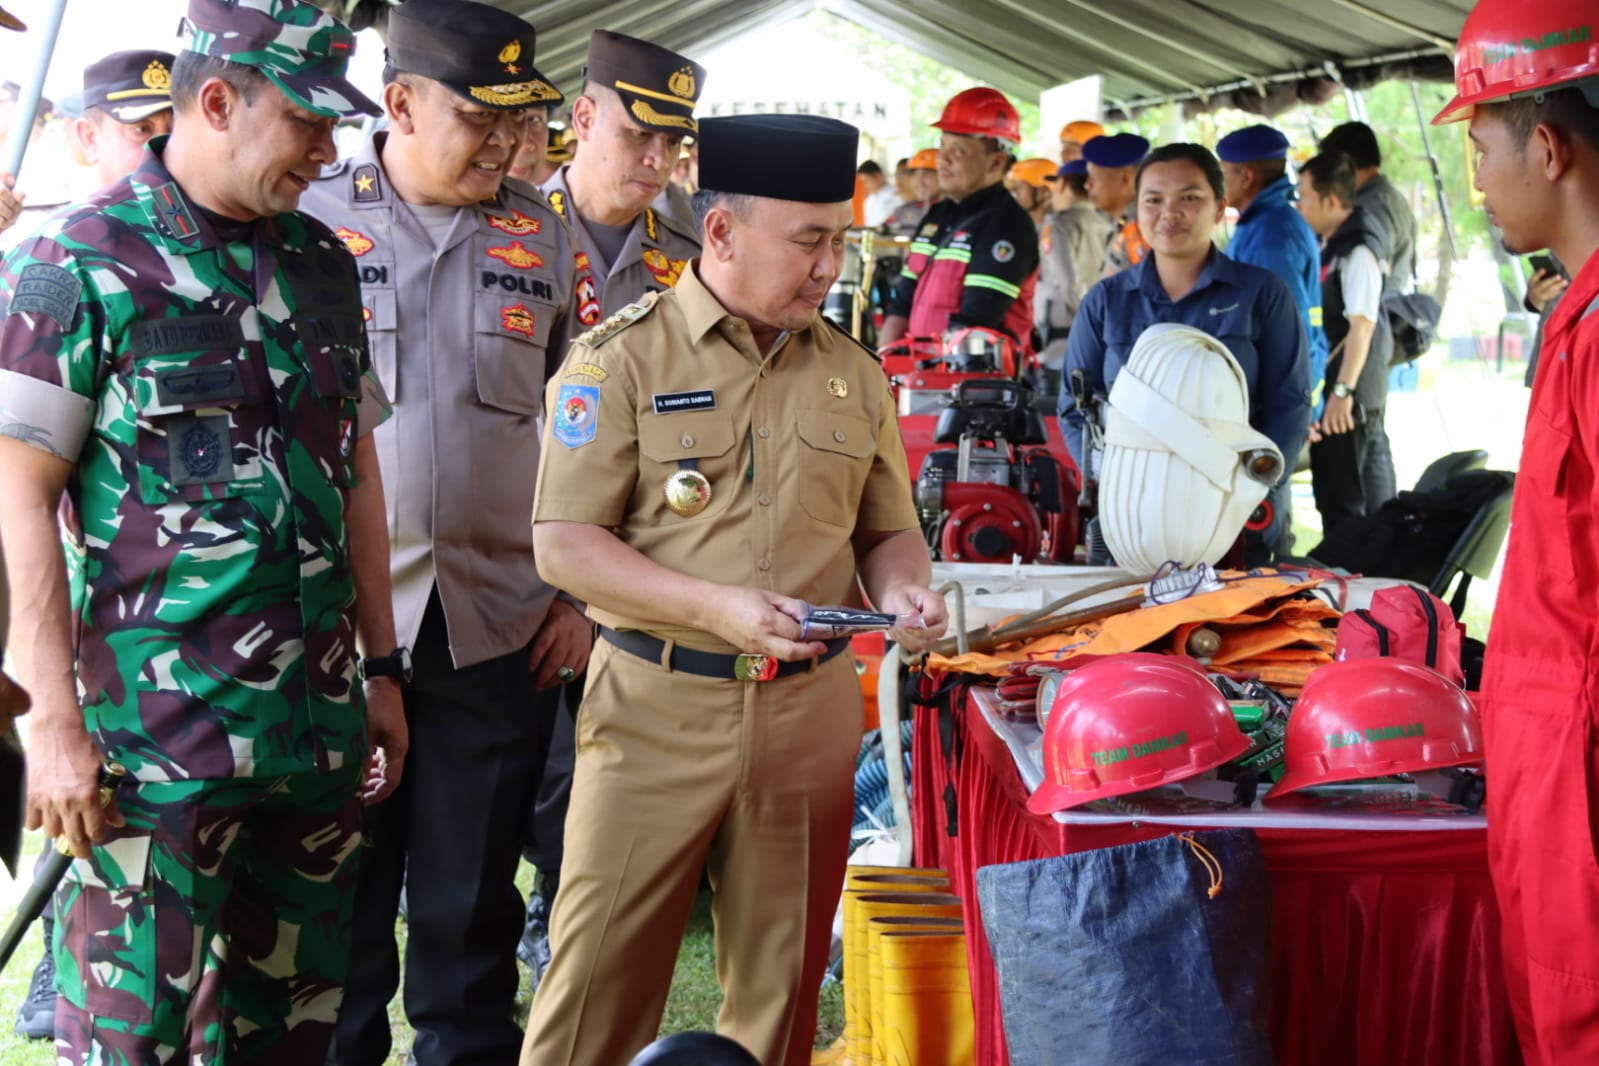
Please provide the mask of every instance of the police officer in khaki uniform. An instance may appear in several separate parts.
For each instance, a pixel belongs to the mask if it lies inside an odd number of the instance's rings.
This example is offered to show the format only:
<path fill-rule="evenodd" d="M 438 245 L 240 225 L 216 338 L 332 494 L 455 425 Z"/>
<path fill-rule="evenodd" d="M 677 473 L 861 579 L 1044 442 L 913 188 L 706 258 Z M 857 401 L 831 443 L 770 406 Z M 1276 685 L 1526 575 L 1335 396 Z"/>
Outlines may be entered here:
<path fill-rule="evenodd" d="M 391 123 L 308 191 L 303 206 L 333 228 L 357 259 L 374 364 L 396 412 L 376 442 L 390 501 L 391 565 L 398 636 L 413 647 L 414 675 L 402 690 L 418 761 L 404 788 L 369 814 L 349 983 L 329 1061 L 377 1066 L 390 1051 L 387 1007 L 400 978 L 393 928 L 402 878 L 409 894 L 404 998 L 419 1064 L 510 1061 L 521 1039 L 511 1013 L 518 982 L 514 951 L 523 912 L 514 883 L 525 814 L 537 789 L 560 682 L 585 668 L 590 625 L 536 573 L 529 528 L 543 389 L 580 286 L 570 232 L 531 185 L 502 181 L 526 131 L 527 109 L 560 102 L 560 95 L 533 66 L 535 32 L 519 17 L 470 0 L 407 0 L 391 15 L 384 102 Z"/>
<path fill-rule="evenodd" d="M 711 879 L 725 997 L 717 1027 L 769 1066 L 809 1064 L 818 994 L 846 860 L 862 706 L 846 640 L 818 640 L 801 628 L 807 605 L 857 604 L 861 588 L 880 609 L 903 617 L 896 638 L 917 649 L 941 633 L 946 617 L 917 525 L 893 401 L 871 353 L 817 314 L 844 260 L 858 133 L 852 126 L 816 116 L 712 118 L 701 125 L 705 249 L 671 293 L 647 296 L 578 340 L 548 391 L 549 419 L 533 517 L 540 573 L 584 601 L 600 628 L 581 714 L 563 880 L 552 920 L 553 959 L 535 998 L 522 1058 L 523 1066 L 616 1066 L 649 1042 L 657 1031 L 679 943 L 703 870 Z"/>
<path fill-rule="evenodd" d="M 674 287 L 686 264 L 701 248 L 691 221 L 653 206 L 666 189 L 684 137 L 695 134 L 694 105 L 704 85 L 705 68 L 674 52 L 621 34 L 596 29 L 588 47 L 584 91 L 572 105 L 572 124 L 579 146 L 572 162 L 555 173 L 543 186 L 552 206 L 571 222 L 594 273 L 603 313 L 609 315 L 645 294 Z"/>

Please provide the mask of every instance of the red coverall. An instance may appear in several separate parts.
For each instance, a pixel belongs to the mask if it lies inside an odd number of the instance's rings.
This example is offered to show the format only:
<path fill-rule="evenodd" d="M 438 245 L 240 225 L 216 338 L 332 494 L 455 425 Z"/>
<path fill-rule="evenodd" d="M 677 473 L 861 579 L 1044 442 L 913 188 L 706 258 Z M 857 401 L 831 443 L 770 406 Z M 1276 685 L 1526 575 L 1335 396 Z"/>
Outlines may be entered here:
<path fill-rule="evenodd" d="M 1547 324 L 1533 391 L 1512 515 L 1512 529 L 1486 657 L 1483 704 L 1489 789 L 1488 826 L 1490 865 L 1502 917 L 1506 980 L 1528 1066 L 1599 1062 L 1599 494 L 1599 258 L 1596 253 L 1576 276 Z"/>

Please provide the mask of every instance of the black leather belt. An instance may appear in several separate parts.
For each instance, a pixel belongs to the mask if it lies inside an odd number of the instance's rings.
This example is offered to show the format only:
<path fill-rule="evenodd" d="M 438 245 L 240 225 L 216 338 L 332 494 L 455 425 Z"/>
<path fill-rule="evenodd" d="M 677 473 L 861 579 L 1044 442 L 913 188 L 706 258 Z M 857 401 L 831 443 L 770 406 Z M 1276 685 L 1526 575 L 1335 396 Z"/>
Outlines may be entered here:
<path fill-rule="evenodd" d="M 767 681 L 805 672 L 835 657 L 849 645 L 847 637 L 825 642 L 828 650 L 813 659 L 785 662 L 771 656 L 746 654 L 734 655 L 707 652 L 674 645 L 667 661 L 671 670 L 699 676 L 746 681 Z M 617 631 L 601 625 L 600 634 L 609 642 L 628 653 L 660 665 L 666 642 L 638 631 Z"/>

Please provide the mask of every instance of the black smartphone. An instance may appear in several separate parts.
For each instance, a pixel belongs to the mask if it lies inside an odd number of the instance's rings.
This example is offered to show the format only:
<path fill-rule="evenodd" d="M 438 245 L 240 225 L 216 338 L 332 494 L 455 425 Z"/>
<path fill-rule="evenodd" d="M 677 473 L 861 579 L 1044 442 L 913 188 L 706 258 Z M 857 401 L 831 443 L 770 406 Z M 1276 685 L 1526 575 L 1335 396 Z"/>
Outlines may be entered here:
<path fill-rule="evenodd" d="M 1558 269 L 1553 257 L 1547 254 L 1536 254 L 1528 257 L 1528 263 L 1534 273 L 1541 272 L 1552 275 L 1557 274 Z"/>

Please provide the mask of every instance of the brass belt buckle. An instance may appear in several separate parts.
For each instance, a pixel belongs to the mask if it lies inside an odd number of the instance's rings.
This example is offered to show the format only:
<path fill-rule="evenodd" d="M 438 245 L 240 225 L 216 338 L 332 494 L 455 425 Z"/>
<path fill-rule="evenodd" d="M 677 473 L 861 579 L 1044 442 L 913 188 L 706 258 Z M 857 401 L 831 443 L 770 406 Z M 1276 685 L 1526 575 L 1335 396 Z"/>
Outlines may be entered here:
<path fill-rule="evenodd" d="M 734 675 L 739 681 L 758 682 L 769 681 L 777 676 L 779 661 L 774 656 L 751 654 L 741 654 L 735 657 Z"/>

